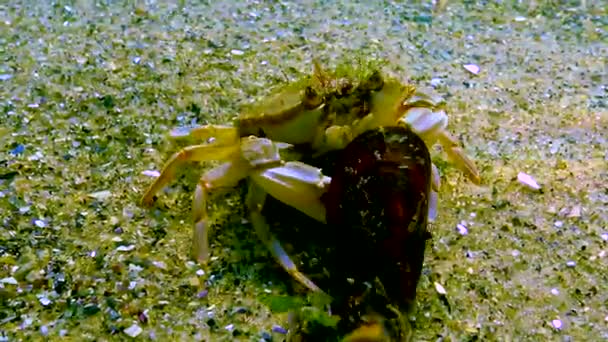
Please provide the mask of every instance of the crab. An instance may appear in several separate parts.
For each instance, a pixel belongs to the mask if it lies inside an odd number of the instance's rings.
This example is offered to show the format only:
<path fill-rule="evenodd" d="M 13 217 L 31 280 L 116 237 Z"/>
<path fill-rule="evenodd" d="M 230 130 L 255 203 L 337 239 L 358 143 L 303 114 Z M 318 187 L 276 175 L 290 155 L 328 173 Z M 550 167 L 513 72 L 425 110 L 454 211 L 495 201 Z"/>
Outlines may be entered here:
<path fill-rule="evenodd" d="M 480 176 L 473 162 L 464 154 L 457 141 L 447 131 L 448 118 L 443 108 L 443 102 L 393 78 L 385 76 L 376 68 L 362 66 L 354 69 L 348 66 L 329 73 L 315 60 L 313 76 L 287 85 L 274 95 L 254 105 L 238 117 L 233 125 L 203 125 L 188 129 L 176 129 L 169 134 L 172 139 L 198 142 L 179 150 L 169 158 L 158 177 L 142 196 L 141 205 L 148 207 L 156 200 L 155 195 L 166 186 L 187 163 L 217 161 L 224 162 L 208 170 L 202 175 L 195 188 L 192 207 L 193 219 L 193 257 L 200 263 L 208 262 L 210 254 L 208 236 L 210 223 L 207 208 L 208 195 L 215 189 L 235 186 L 243 179 L 248 179 L 248 191 L 246 201 L 250 221 L 258 236 L 282 267 L 297 280 L 311 290 L 320 291 L 318 287 L 299 271 L 280 243 L 271 233 L 262 212 L 266 196 L 269 195 L 321 222 L 326 222 L 326 210 L 321 198 L 331 184 L 331 178 L 323 174 L 321 169 L 301 162 L 302 153 L 317 156 L 346 147 L 354 138 L 366 131 L 383 126 L 406 126 L 421 137 L 429 147 L 439 142 L 456 167 L 475 183 L 480 183 Z M 437 169 L 433 165 L 433 187 L 429 217 L 435 219 L 439 175 Z"/>

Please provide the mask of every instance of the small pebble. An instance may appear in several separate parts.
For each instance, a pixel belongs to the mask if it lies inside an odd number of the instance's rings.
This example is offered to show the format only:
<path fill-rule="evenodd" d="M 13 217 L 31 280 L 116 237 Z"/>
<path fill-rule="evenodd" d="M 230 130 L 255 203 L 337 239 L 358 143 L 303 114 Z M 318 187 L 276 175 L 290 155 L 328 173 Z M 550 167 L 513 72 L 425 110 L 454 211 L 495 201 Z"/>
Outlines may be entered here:
<path fill-rule="evenodd" d="M 576 266 L 576 262 L 574 261 L 569 261 L 565 264 L 569 267 L 574 267 Z"/>
<path fill-rule="evenodd" d="M 447 292 L 444 287 L 440 284 L 436 282 L 434 282 L 434 285 L 437 292 L 438 293 L 442 295 L 446 295 L 447 293 Z"/>
<path fill-rule="evenodd" d="M 44 221 L 39 219 L 38 219 L 34 221 L 34 224 L 39 228 L 44 228 L 46 225 Z"/>
<path fill-rule="evenodd" d="M 513 250 L 512 252 L 512 256 L 514 257 L 518 257 L 520 254 L 521 253 L 517 250 Z"/>
<path fill-rule="evenodd" d="M 561 221 L 556 221 L 554 224 L 555 227 L 560 228 L 563 226 L 563 222 Z"/>
<path fill-rule="evenodd" d="M 51 300 L 46 297 L 40 297 L 39 300 L 41 304 L 41 305 L 45 306 L 49 306 L 47 305 L 51 304 Z"/>
<path fill-rule="evenodd" d="M 14 76 L 11 74 L 0 74 L 0 81 L 5 81 L 10 79 Z"/>
<path fill-rule="evenodd" d="M 156 170 L 146 170 L 142 172 L 143 175 L 156 178 L 160 176 L 160 172 Z"/>
<path fill-rule="evenodd" d="M 269 333 L 265 331 L 264 330 L 261 334 L 261 338 L 260 342 L 268 342 L 272 341 L 272 335 Z M 608 320 L 608 315 L 607 317 L 607 322 Z"/>
<path fill-rule="evenodd" d="M 602 235 L 601 233 L 601 237 L 604 241 L 608 241 L 608 233 L 603 233 Z"/>
<path fill-rule="evenodd" d="M 112 195 L 112 193 L 108 190 L 101 190 L 103 191 L 99 191 L 91 193 L 88 196 L 99 201 L 103 201 L 110 198 Z"/>
<path fill-rule="evenodd" d="M 224 329 L 228 331 L 230 331 L 234 330 L 234 324 L 230 324 L 226 326 L 225 327 Z"/>
<path fill-rule="evenodd" d="M 442 81 L 440 78 L 432 78 L 430 82 L 431 86 L 435 88 L 441 85 Z"/>
<path fill-rule="evenodd" d="M 25 150 L 25 146 L 21 144 L 19 144 L 13 149 L 8 152 L 13 155 L 18 155 L 22 154 Z"/>
<path fill-rule="evenodd" d="M 121 246 L 117 247 L 116 250 L 119 251 L 124 251 L 124 252 L 133 250 L 134 248 L 135 250 L 135 245 L 131 244 L 133 245 Z"/>
<path fill-rule="evenodd" d="M 278 325 L 273 325 L 272 330 L 274 332 L 282 334 L 287 334 L 287 330 L 284 328 Z"/>
<path fill-rule="evenodd" d="M 551 288 L 551 294 L 555 295 L 559 295 L 559 290 L 557 288 L 553 288 L 552 290 Z"/>
<path fill-rule="evenodd" d="M 232 310 L 232 314 L 244 314 L 248 312 L 248 309 L 244 307 L 237 307 Z"/>
<path fill-rule="evenodd" d="M 48 326 L 44 325 L 43 325 L 41 326 L 40 327 L 40 331 L 41 335 L 46 336 L 47 336 L 49 331 Z"/>
<path fill-rule="evenodd" d="M 134 57 L 132 60 L 133 63 L 135 64 L 139 64 L 141 62 L 141 58 L 139 57 Z"/>
<path fill-rule="evenodd" d="M 552 322 L 551 322 L 553 327 L 558 330 L 562 328 L 562 321 L 558 319 L 554 319 L 556 320 L 552 320 Z"/>
<path fill-rule="evenodd" d="M 468 230 L 466 226 L 462 224 L 458 223 L 460 224 L 457 224 L 457 228 L 458 232 L 462 235 L 466 235 L 468 234 Z"/>
<path fill-rule="evenodd" d="M 143 329 L 136 324 L 134 324 L 128 328 L 124 330 L 124 333 L 131 337 L 136 337 L 142 333 L 143 331 Z"/>
<path fill-rule="evenodd" d="M 18 285 L 18 281 L 13 277 L 8 277 L 0 279 L 0 283 L 5 284 Z"/>
<path fill-rule="evenodd" d="M 519 172 L 517 176 L 517 180 L 522 184 L 534 190 L 538 190 L 541 188 L 540 186 L 533 177 L 525 173 L 521 172 Z"/>
<path fill-rule="evenodd" d="M 196 271 L 196 275 L 200 276 L 204 276 L 205 275 L 205 271 L 201 269 L 200 269 Z"/>
<path fill-rule="evenodd" d="M 244 53 L 244 51 L 236 49 L 232 49 L 231 51 L 231 55 L 232 54 L 236 56 L 242 56 Z"/>

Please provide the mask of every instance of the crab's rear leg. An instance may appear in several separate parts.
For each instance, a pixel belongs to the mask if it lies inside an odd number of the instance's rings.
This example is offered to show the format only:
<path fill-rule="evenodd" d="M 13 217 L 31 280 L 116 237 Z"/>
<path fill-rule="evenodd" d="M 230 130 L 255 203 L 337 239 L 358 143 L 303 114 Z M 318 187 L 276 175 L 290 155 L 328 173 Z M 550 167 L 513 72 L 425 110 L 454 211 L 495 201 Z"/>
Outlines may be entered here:
<path fill-rule="evenodd" d="M 200 179 L 197 185 L 194 193 L 192 211 L 194 224 L 193 231 L 193 248 L 192 250 L 193 258 L 200 263 L 205 263 L 209 258 L 209 241 L 208 243 L 209 224 L 207 208 L 207 199 L 211 191 L 215 189 L 235 187 L 239 181 L 247 177 L 250 170 L 249 165 L 241 159 L 234 159 L 236 160 L 224 163 L 207 171 Z"/>
<path fill-rule="evenodd" d="M 268 194 L 316 219 L 321 222 L 325 222 L 325 208 L 320 199 L 331 179 L 323 175 L 317 168 L 298 162 L 288 162 L 281 166 L 265 169 L 254 173 L 248 190 L 247 205 L 252 223 L 258 236 L 267 247 L 277 261 L 292 277 L 312 291 L 323 292 L 313 282 L 300 272 L 280 243 L 270 232 L 267 222 L 261 213 L 267 193 Z"/>
<path fill-rule="evenodd" d="M 216 160 L 225 160 L 238 159 L 240 151 L 240 146 L 238 142 L 233 145 L 223 146 L 206 144 L 189 146 L 184 148 L 172 156 L 165 165 L 159 176 L 147 190 L 142 197 L 141 202 L 143 206 L 151 206 L 154 201 L 154 195 L 164 188 L 176 175 L 187 162 L 198 162 Z"/>

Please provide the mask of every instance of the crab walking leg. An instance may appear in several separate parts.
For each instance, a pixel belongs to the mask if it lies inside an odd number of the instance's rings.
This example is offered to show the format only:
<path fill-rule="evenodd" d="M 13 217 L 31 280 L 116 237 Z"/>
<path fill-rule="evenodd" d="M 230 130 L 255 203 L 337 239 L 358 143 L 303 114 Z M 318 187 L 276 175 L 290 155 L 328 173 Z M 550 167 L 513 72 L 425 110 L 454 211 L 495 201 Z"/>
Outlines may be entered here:
<path fill-rule="evenodd" d="M 207 206 L 207 200 L 210 192 L 214 189 L 235 187 L 241 179 L 247 177 L 249 170 L 248 165 L 241 160 L 231 162 L 227 162 L 209 170 L 201 177 L 197 185 L 194 193 L 192 211 L 194 224 L 193 231 L 193 248 L 192 250 L 193 258 L 200 263 L 206 262 L 209 258 L 209 247 L 208 236 L 209 224 Z"/>
<path fill-rule="evenodd" d="M 232 126 L 222 125 L 203 125 L 192 128 L 177 128 L 172 130 L 168 135 L 174 140 L 192 140 L 198 142 L 203 142 L 213 138 L 214 140 L 213 144 L 224 145 L 232 145 L 237 143 L 239 139 L 239 135 L 238 128 Z"/>
<path fill-rule="evenodd" d="M 216 160 L 227 160 L 235 158 L 240 151 L 240 146 L 238 143 L 232 146 L 222 146 L 205 144 L 189 146 L 174 154 L 165 165 L 160 175 L 147 190 L 142 197 L 141 202 L 143 206 L 150 206 L 154 201 L 154 195 L 157 193 L 171 181 L 186 162 L 198 162 Z"/>
<path fill-rule="evenodd" d="M 435 222 L 438 214 L 438 194 L 440 186 L 440 177 L 439 172 L 435 164 L 432 164 L 432 172 L 431 189 L 429 193 L 430 198 L 429 199 L 429 209 L 428 218 L 429 222 Z"/>
<path fill-rule="evenodd" d="M 246 203 L 249 213 L 251 222 L 255 229 L 258 236 L 266 246 L 273 256 L 279 263 L 292 277 L 312 291 L 319 292 L 323 292 L 320 288 L 298 270 L 295 264 L 291 259 L 280 243 L 271 233 L 267 223 L 261 212 L 267 195 L 263 188 L 254 182 L 250 182 Z"/>
<path fill-rule="evenodd" d="M 440 130 L 437 135 L 438 140 L 443 147 L 448 156 L 450 160 L 455 163 L 456 167 L 460 169 L 473 183 L 477 184 L 481 184 L 481 179 L 479 173 L 476 168 L 473 162 L 467 157 L 459 146 L 457 140 L 450 135 L 446 130 Z"/>

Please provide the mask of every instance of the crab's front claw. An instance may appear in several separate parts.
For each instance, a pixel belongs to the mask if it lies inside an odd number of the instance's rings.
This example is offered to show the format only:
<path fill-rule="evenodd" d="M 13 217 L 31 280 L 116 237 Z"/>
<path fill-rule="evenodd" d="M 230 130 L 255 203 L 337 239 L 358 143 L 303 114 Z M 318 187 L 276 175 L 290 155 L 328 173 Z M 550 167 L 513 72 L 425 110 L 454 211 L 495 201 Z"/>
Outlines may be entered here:
<path fill-rule="evenodd" d="M 435 110 L 425 107 L 415 107 L 409 109 L 399 120 L 400 124 L 408 126 L 426 142 L 431 144 L 438 141 L 442 146 L 449 158 L 455 165 L 459 169 L 475 184 L 481 184 L 481 179 L 479 173 L 474 163 L 467 157 L 459 146 L 459 142 L 446 131 L 448 120 L 447 114 L 442 110 Z"/>
<path fill-rule="evenodd" d="M 464 153 L 462 149 L 458 146 L 458 142 L 447 131 L 443 130 L 438 134 L 438 140 L 443 147 L 450 160 L 454 163 L 456 167 L 462 171 L 473 183 L 479 185 L 481 182 L 481 178 L 479 173 L 475 165 Z"/>

